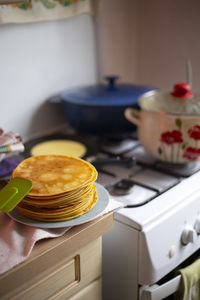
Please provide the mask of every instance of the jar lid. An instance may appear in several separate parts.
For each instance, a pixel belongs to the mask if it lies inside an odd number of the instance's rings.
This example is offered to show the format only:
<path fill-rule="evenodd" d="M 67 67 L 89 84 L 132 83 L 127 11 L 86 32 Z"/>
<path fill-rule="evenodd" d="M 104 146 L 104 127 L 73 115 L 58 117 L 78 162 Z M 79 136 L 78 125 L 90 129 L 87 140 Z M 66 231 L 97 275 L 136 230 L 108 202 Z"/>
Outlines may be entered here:
<path fill-rule="evenodd" d="M 191 86 L 187 83 L 179 83 L 175 84 L 172 92 L 166 92 L 161 90 L 159 91 L 146 93 L 140 97 L 139 101 L 141 108 L 149 110 L 175 114 L 200 114 L 200 95 L 191 91 Z"/>
<path fill-rule="evenodd" d="M 117 76 L 108 76 L 104 78 L 107 82 L 106 84 L 102 84 L 91 86 L 86 86 L 78 88 L 75 88 L 64 91 L 61 95 L 62 100 L 76 104 L 88 105 L 105 106 L 129 105 L 137 103 L 138 98 L 144 93 L 153 89 L 149 87 L 137 85 L 125 84 L 117 84 L 116 81 L 120 78 Z"/>
<path fill-rule="evenodd" d="M 174 88 L 171 94 L 172 96 L 184 99 L 189 99 L 193 98 L 194 95 L 193 94 L 191 91 L 191 87 L 188 83 L 184 83 L 180 82 L 182 83 L 176 83 L 174 86 Z"/>

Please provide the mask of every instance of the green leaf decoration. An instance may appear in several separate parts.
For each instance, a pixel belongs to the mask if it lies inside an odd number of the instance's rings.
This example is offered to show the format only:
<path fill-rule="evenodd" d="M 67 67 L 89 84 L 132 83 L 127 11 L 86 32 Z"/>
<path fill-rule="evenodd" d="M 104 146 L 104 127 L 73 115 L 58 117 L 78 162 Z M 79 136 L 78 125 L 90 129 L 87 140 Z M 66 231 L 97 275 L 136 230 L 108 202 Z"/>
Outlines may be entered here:
<path fill-rule="evenodd" d="M 187 143 L 183 143 L 182 146 L 183 151 L 187 146 Z"/>
<path fill-rule="evenodd" d="M 25 10 L 29 9 L 28 8 L 27 4 L 25 3 L 24 3 L 20 5 L 19 8 Z"/>
<path fill-rule="evenodd" d="M 163 154 L 162 153 L 162 150 L 159 146 L 158 151 L 159 155 Z"/>
<path fill-rule="evenodd" d="M 64 6 L 69 6 L 71 4 L 70 1 L 66 0 L 61 0 L 60 3 L 61 4 Z"/>
<path fill-rule="evenodd" d="M 63 1 L 62 5 L 63 4 L 65 6 L 69 6 L 70 4 L 70 2 L 68 1 Z"/>
<path fill-rule="evenodd" d="M 176 126 L 180 129 L 181 129 L 182 123 L 181 119 L 176 119 Z"/>
<path fill-rule="evenodd" d="M 56 7 L 57 3 L 57 2 L 65 7 L 69 6 L 77 2 L 82 1 L 82 2 L 87 0 L 56 0 L 58 1 L 52 0 L 54 1 L 48 0 L 30 0 L 30 2 L 21 4 L 16 4 L 16 7 L 19 9 L 25 10 L 32 9 L 32 2 L 41 2 L 47 9 L 51 9 Z"/>
<path fill-rule="evenodd" d="M 51 2 L 48 0 L 40 0 L 46 8 L 51 9 L 55 7 L 56 5 L 56 4 Z"/>

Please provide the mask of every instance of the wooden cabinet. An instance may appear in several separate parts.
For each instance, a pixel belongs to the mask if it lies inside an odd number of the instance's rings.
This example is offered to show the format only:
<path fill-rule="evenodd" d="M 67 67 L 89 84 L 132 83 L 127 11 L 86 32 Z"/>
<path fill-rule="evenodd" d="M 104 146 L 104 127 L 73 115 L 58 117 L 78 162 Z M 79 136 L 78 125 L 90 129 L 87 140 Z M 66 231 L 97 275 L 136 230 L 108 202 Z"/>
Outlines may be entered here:
<path fill-rule="evenodd" d="M 99 279 L 94 281 L 79 292 L 74 296 L 69 298 L 68 300 L 100 300 L 102 299 L 101 294 L 101 279 Z"/>
<path fill-rule="evenodd" d="M 0 276 L 0 299 L 3 300 L 89 300 L 102 300 L 101 282 L 102 278 L 102 234 L 111 229 L 113 221 L 113 215 L 111 213 L 92 222 L 72 228 L 65 236 L 58 238 L 41 241 L 37 244 L 28 260 Z"/>

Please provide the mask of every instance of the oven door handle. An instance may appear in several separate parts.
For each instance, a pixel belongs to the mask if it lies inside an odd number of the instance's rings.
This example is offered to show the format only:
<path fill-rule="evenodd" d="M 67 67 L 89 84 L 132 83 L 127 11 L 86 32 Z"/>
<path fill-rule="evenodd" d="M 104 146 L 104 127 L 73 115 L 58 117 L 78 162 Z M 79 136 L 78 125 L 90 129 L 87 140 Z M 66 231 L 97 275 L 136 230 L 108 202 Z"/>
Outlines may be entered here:
<path fill-rule="evenodd" d="M 161 285 L 155 284 L 151 286 L 145 287 L 143 287 L 140 293 L 140 300 L 160 300 L 174 294 L 179 288 L 181 280 L 181 275 L 179 275 L 174 278 Z"/>

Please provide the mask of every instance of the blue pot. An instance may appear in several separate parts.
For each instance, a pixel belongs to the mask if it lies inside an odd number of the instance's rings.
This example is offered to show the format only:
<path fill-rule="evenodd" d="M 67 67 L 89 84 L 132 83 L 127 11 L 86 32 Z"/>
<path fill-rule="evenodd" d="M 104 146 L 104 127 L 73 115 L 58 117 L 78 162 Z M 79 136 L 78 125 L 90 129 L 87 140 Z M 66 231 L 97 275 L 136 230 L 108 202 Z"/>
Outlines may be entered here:
<path fill-rule="evenodd" d="M 80 133 L 99 134 L 120 134 L 132 131 L 136 129 L 135 126 L 125 119 L 124 112 L 127 107 L 132 107 L 139 108 L 137 102 L 138 98 L 144 93 L 153 89 L 153 88 L 136 85 L 126 84 L 115 84 L 118 77 L 114 76 L 104 78 L 108 81 L 107 84 L 102 84 L 71 89 L 62 92 L 57 99 L 57 102 L 62 103 L 67 119 L 72 126 Z"/>

